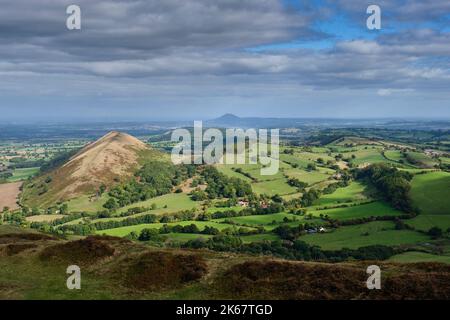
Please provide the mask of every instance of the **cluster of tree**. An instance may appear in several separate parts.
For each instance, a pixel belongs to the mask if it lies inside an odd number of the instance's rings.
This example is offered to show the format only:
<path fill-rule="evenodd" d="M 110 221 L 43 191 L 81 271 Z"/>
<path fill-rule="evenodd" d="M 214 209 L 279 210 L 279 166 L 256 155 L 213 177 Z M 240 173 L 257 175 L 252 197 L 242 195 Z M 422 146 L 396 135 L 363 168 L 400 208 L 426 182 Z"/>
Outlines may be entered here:
<path fill-rule="evenodd" d="M 120 213 L 119 217 L 125 217 L 141 213 L 146 212 L 151 210 L 155 210 L 157 208 L 156 204 L 152 204 L 151 207 L 133 207 L 128 209 L 127 211 Z"/>
<path fill-rule="evenodd" d="M 340 181 L 329 185 L 325 188 L 322 191 L 323 194 L 331 194 L 335 192 L 338 188 L 343 188 L 347 187 L 350 183 L 350 175 L 344 175 L 341 177 L 347 177 L 344 179 L 340 180 Z"/>
<path fill-rule="evenodd" d="M 40 166 L 40 171 L 41 173 L 45 173 L 59 167 L 65 163 L 81 149 L 73 149 L 73 150 L 65 152 L 61 152 L 51 159 L 47 161 Z"/>
<path fill-rule="evenodd" d="M 58 228 L 57 231 L 66 235 L 71 234 L 86 236 L 95 233 L 96 229 L 94 225 L 90 224 L 87 224 L 83 223 L 85 224 L 80 224 L 64 225 Z"/>
<path fill-rule="evenodd" d="M 235 178 L 231 178 L 219 172 L 215 167 L 211 166 L 205 166 L 201 172 L 202 177 L 204 178 L 208 186 L 205 191 L 208 195 L 209 199 L 224 198 L 234 198 L 250 196 L 253 194 L 251 186 L 249 183 L 241 179 Z"/>
<path fill-rule="evenodd" d="M 47 164 L 48 163 L 44 160 L 43 159 L 39 160 L 34 160 L 30 161 L 28 160 L 12 163 L 8 166 L 8 168 L 13 169 L 32 168 L 36 167 L 40 167 Z"/>
<path fill-rule="evenodd" d="M 410 219 L 414 217 L 414 215 L 408 214 L 403 214 L 405 215 L 395 216 L 388 216 L 390 215 L 382 216 L 374 216 L 345 220 L 337 220 L 329 218 L 328 215 L 322 216 L 321 217 L 328 222 L 332 227 L 345 226 L 358 225 L 376 221 L 394 221 L 394 222 L 400 219 L 407 220 L 405 219 Z"/>
<path fill-rule="evenodd" d="M 204 191 L 199 188 L 196 189 L 190 192 L 190 196 L 193 201 L 203 201 L 208 199 L 208 194 Z"/>
<path fill-rule="evenodd" d="M 412 202 L 409 195 L 411 187 L 410 182 L 413 177 L 411 173 L 405 171 L 401 171 L 396 168 L 383 163 L 378 164 L 373 164 L 363 169 L 358 169 L 356 172 L 357 179 L 366 179 L 370 181 L 390 204 L 397 209 L 406 212 L 412 212 L 413 210 Z"/>
<path fill-rule="evenodd" d="M 200 234 L 211 235 L 217 235 L 221 232 L 216 228 L 207 226 L 201 231 L 196 224 L 192 224 L 184 226 L 180 225 L 175 225 L 171 226 L 166 224 L 161 228 L 157 229 L 152 227 L 152 229 L 148 228 L 142 230 L 137 238 L 140 241 L 148 241 L 152 240 L 154 241 L 158 239 L 154 235 L 162 235 L 172 233 Z M 132 235 L 128 237 L 132 237 Z"/>
<path fill-rule="evenodd" d="M 178 233 L 199 234 L 216 235 L 220 233 L 220 231 L 216 228 L 208 226 L 205 227 L 203 231 L 200 230 L 196 224 L 184 225 L 186 226 L 179 225 L 175 225 L 171 226 L 166 224 L 161 228 L 159 230 L 159 234 Z"/>
<path fill-rule="evenodd" d="M 62 218 L 48 222 L 32 222 L 30 225 L 31 228 L 42 230 L 48 226 L 55 227 L 75 220 L 86 217 L 89 217 L 89 214 L 83 213 L 73 213 L 75 214 L 68 215 Z"/>
<path fill-rule="evenodd" d="M 227 208 L 235 206 L 238 204 L 238 200 L 236 198 L 233 198 L 222 201 L 219 201 L 214 204 L 215 207 L 218 208 Z"/>
<path fill-rule="evenodd" d="M 257 179 L 256 179 L 249 173 L 242 170 L 244 169 L 240 168 L 233 168 L 233 172 L 234 170 L 235 172 L 245 176 L 254 181 L 257 181 Z"/>
<path fill-rule="evenodd" d="M 125 219 L 121 220 L 114 220 L 98 221 L 93 224 L 97 230 L 102 230 L 142 224 L 159 223 L 167 223 L 171 222 L 193 220 L 195 217 L 195 212 L 191 210 L 187 210 L 174 213 L 162 215 L 146 214 L 135 217 L 129 217 Z"/>
<path fill-rule="evenodd" d="M 2 183 L 7 181 L 7 180 L 13 176 L 13 172 L 9 170 L 7 171 L 0 172 L 0 182 L 2 182 Z"/>
<path fill-rule="evenodd" d="M 308 187 L 308 183 L 303 182 L 296 178 L 291 178 L 287 181 L 289 185 L 297 188 L 301 190 L 306 189 L 304 188 Z"/>
<path fill-rule="evenodd" d="M 194 175 L 195 171 L 195 167 L 190 165 L 180 165 L 176 166 L 169 162 L 155 161 L 151 161 L 147 163 L 135 174 L 136 178 L 124 184 L 117 186 L 110 190 L 109 195 L 112 197 L 105 203 L 104 207 L 110 210 L 114 210 L 118 208 L 138 202 L 147 200 L 160 195 L 166 194 L 171 192 L 174 186 L 178 185 L 184 180 Z"/>
<path fill-rule="evenodd" d="M 25 223 L 25 217 L 19 212 L 8 213 L 9 208 L 8 207 L 4 207 L 6 208 L 3 208 L 3 212 L 1 214 L 3 217 L 3 221 L 9 224 L 16 225 L 21 225 Z"/>
<path fill-rule="evenodd" d="M 300 203 L 302 207 L 307 207 L 312 206 L 314 202 L 320 198 L 321 194 L 321 193 L 319 190 L 315 189 L 311 189 L 305 192 L 304 192 L 301 198 Z"/>

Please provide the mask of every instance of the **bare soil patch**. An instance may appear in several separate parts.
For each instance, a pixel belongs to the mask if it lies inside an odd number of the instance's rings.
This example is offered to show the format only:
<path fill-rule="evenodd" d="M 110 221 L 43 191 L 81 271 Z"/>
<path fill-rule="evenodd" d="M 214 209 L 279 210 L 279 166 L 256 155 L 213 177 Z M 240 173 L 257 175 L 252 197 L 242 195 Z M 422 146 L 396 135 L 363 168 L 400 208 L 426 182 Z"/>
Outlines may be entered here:
<path fill-rule="evenodd" d="M 18 197 L 20 193 L 20 188 L 22 184 L 22 182 L 16 182 L 14 183 L 0 184 L 0 212 L 4 207 L 8 207 L 12 210 L 20 209 L 17 203 Z"/>

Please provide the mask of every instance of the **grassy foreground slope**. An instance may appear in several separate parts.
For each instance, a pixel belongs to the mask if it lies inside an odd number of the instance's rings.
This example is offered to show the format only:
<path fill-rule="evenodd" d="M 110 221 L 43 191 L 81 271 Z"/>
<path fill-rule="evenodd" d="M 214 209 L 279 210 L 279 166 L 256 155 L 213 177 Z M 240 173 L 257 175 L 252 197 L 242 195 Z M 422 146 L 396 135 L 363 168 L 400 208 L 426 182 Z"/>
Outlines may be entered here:
<path fill-rule="evenodd" d="M 36 233 L 31 234 L 18 230 L 0 228 L 0 299 L 189 299 L 294 299 L 299 300 L 322 299 L 450 299 L 450 266 L 434 263 L 405 265 L 386 262 L 376 262 L 384 271 L 383 290 L 368 290 L 364 284 L 367 279 L 366 268 L 370 262 L 349 262 L 341 264 L 329 264 L 317 262 L 299 262 L 229 253 L 223 253 L 199 250 L 157 249 L 118 238 L 97 236 L 75 241 L 67 241 Z M 82 290 L 67 290 L 67 265 L 79 265 L 82 270 Z"/>

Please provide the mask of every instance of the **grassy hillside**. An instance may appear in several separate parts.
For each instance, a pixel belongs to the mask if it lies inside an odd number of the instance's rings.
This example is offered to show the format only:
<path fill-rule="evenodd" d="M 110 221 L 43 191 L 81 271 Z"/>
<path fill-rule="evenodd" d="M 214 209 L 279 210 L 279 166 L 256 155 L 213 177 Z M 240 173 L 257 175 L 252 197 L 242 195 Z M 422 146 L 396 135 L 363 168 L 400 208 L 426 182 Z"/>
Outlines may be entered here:
<path fill-rule="evenodd" d="M 246 300 L 261 299 L 328 299 L 449 299 L 450 266 L 433 263 L 405 265 L 387 262 L 376 262 L 383 269 L 383 290 L 369 291 L 365 286 L 367 262 L 349 262 L 341 264 L 331 264 L 316 262 L 297 262 L 265 257 L 258 257 L 239 254 L 214 252 L 201 250 L 159 249 L 116 238 L 91 237 L 69 242 L 39 234 L 30 236 L 20 230 L 0 228 L 0 299 L 80 299 L 84 300 L 109 299 L 238 299 Z M 67 278 L 66 269 L 69 264 L 76 264 L 82 267 L 82 290 L 67 290 L 66 283 Z M 431 269 L 433 276 L 429 277 Z"/>
<path fill-rule="evenodd" d="M 449 195 L 450 185 L 450 173 L 444 172 L 430 172 L 432 173 L 420 174 L 415 176 L 412 182 L 412 186 L 411 195 L 414 205 L 418 207 L 423 215 L 443 215 L 450 214 L 450 199 Z"/>
<path fill-rule="evenodd" d="M 156 159 L 162 161 L 169 161 L 168 156 L 156 150 L 151 149 L 144 143 L 136 138 L 124 133 L 116 132 L 111 132 L 98 140 L 87 145 L 74 155 L 67 159 L 63 159 L 59 162 L 55 160 L 55 166 L 46 169 L 37 177 L 24 185 L 21 201 L 29 207 L 44 208 L 76 198 L 89 196 L 94 197 L 102 184 L 110 188 L 133 177 L 134 173 L 149 159 Z"/>

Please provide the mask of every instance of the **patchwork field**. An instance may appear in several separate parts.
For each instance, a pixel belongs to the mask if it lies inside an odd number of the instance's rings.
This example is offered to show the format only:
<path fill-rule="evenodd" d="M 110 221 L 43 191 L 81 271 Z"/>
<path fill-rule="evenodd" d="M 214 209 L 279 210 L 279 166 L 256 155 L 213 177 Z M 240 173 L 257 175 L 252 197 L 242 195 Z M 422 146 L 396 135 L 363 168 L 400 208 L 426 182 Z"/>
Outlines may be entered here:
<path fill-rule="evenodd" d="M 85 225 L 92 229 L 97 222 L 119 222 L 106 227 L 115 229 L 97 230 L 96 234 L 124 237 L 133 232 L 139 234 L 144 228 L 158 229 L 166 224 L 160 223 L 125 226 L 130 218 L 133 224 L 141 222 L 133 219 L 149 214 L 162 215 L 188 210 L 195 216 L 191 221 L 170 222 L 169 226 L 179 225 L 184 226 L 194 224 L 200 229 L 189 233 L 177 233 L 162 234 L 160 246 L 164 246 L 170 242 L 184 242 L 200 238 L 207 240 L 214 236 L 200 233 L 207 226 L 216 228 L 222 233 L 238 237 L 246 244 L 254 242 L 282 240 L 276 243 L 285 243 L 284 239 L 290 238 L 280 226 L 298 227 L 302 223 L 308 230 L 324 226 L 328 229 L 324 234 L 295 235 L 298 239 L 326 250 L 337 250 L 345 247 L 355 249 L 369 245 L 414 246 L 411 250 L 421 251 L 425 242 L 434 248 L 441 246 L 435 240 L 425 234 L 429 229 L 436 226 L 442 229 L 445 237 L 450 224 L 450 200 L 447 193 L 450 188 L 450 173 L 446 173 L 444 168 L 431 168 L 437 161 L 420 152 L 410 152 L 408 157 L 403 156 L 399 149 L 424 150 L 404 144 L 384 143 L 371 139 L 350 136 L 321 144 L 314 142 L 297 145 L 295 140 L 283 142 L 280 151 L 280 171 L 274 176 L 261 175 L 261 165 L 216 165 L 217 170 L 226 176 L 241 179 L 249 183 L 254 193 L 243 196 L 233 196 L 232 207 L 214 207 L 226 205 L 227 196 L 220 193 L 226 188 L 233 189 L 228 179 L 215 177 L 220 183 L 212 183 L 216 188 L 211 198 L 207 191 L 206 196 L 190 195 L 193 179 L 202 178 L 202 167 L 192 175 L 184 176 L 181 182 L 177 180 L 168 190 L 174 190 L 181 185 L 181 193 L 172 193 L 142 201 L 120 208 L 112 208 L 106 214 L 104 205 L 113 196 L 107 195 L 112 183 L 100 197 L 94 196 L 96 189 L 67 202 L 69 214 L 85 212 L 92 216 L 77 219 L 55 227 L 58 232 L 67 232 L 66 236 L 81 238 L 85 236 L 82 229 Z M 378 221 L 363 224 L 359 219 L 385 216 L 396 217 L 404 214 L 391 206 L 380 191 L 368 181 L 360 180 L 352 173 L 373 163 L 386 163 L 414 174 L 411 195 L 415 205 L 420 208 L 420 216 L 403 221 L 416 230 L 396 230 L 393 221 Z M 206 215 L 218 212 L 231 211 L 227 215 L 237 215 L 245 206 L 236 204 L 235 200 L 250 201 L 253 211 L 261 210 L 264 204 L 277 202 L 283 205 L 279 212 L 261 215 L 247 215 L 202 221 L 212 218 Z M 409 252 L 392 258 L 392 261 L 441 261 L 447 258 L 437 255 L 430 255 L 420 252 Z M 49 223 L 64 216 L 43 214 L 23 218 L 23 224 L 36 222 Z M 26 179 L 38 171 L 38 167 L 27 169 L 17 169 L 12 179 Z M 328 186 L 339 182 L 350 176 L 350 186 L 336 189 L 331 195 L 323 190 Z M 322 191 L 319 198 L 305 207 L 302 197 L 312 190 Z M 328 218 L 343 221 L 362 224 L 340 227 L 330 225 Z M 296 179 L 309 185 L 304 189 L 289 185 L 289 179 Z M 138 207 L 146 208 L 144 212 L 126 216 L 127 210 Z M 43 189 L 45 176 L 26 183 L 38 182 L 37 187 Z M 44 191 L 44 205 L 40 208 L 43 213 L 49 208 L 48 198 Z M 144 147 L 142 142 L 129 138 L 130 143 Z M 153 145 L 167 146 L 168 141 L 160 141 Z M 124 189 L 123 194 L 128 195 L 137 190 Z M 123 184 L 124 180 L 112 178 L 114 183 Z M 270 197 L 280 195 L 285 202 L 281 203 L 279 199 Z M 164 221 L 174 221 L 172 217 L 164 217 Z M 133 172 L 129 171 L 125 177 L 133 177 Z M 175 181 L 176 177 L 170 176 L 168 180 Z M 248 231 L 260 233 L 250 235 Z M 58 180 L 58 174 L 52 178 Z"/>

